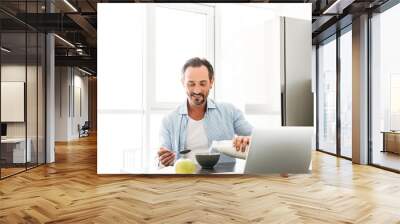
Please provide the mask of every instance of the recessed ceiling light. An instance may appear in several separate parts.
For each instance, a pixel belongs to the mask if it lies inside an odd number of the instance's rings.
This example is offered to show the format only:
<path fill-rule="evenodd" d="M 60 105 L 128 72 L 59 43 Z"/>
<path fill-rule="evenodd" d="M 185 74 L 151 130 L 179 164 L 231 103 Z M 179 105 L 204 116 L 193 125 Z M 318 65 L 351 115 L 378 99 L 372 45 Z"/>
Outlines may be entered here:
<path fill-rule="evenodd" d="M 84 73 L 89 75 L 92 76 L 92 74 L 87 71 L 82 69 L 78 67 L 78 71 L 79 70 Z"/>
<path fill-rule="evenodd" d="M 73 11 L 78 12 L 78 10 L 69 2 L 67 1 L 69 0 L 64 0 L 64 1 Z"/>
<path fill-rule="evenodd" d="M 56 34 L 53 35 L 65 43 L 73 48 L 75 48 L 75 45 L 74 45 L 70 42 L 60 36 Z"/>
<path fill-rule="evenodd" d="M 344 9 L 354 2 L 356 0 L 337 0 L 327 8 L 322 14 L 342 14 Z"/>
<path fill-rule="evenodd" d="M 12 51 L 4 47 L 1 47 L 1 49 L 0 47 L 1 51 L 3 51 L 7 53 L 10 53 Z"/>

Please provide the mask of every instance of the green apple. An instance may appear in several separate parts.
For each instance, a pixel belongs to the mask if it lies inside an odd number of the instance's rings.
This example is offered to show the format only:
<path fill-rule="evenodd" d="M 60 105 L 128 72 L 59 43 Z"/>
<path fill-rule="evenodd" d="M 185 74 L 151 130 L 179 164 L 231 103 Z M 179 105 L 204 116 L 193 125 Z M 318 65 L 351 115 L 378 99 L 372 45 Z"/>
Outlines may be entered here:
<path fill-rule="evenodd" d="M 196 170 L 196 166 L 194 162 L 190 159 L 185 158 L 181 158 L 177 160 L 175 164 L 175 170 L 176 174 L 191 174 L 195 173 Z"/>

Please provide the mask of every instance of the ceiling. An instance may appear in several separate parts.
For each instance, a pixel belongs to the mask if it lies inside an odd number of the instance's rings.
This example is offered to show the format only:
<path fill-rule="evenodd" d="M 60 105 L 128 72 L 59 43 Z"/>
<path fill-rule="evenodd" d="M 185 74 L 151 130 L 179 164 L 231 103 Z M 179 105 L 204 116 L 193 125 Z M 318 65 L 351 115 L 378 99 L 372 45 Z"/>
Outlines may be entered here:
<path fill-rule="evenodd" d="M 23 31 L 27 28 L 41 32 L 55 32 L 60 38 L 55 38 L 56 50 L 56 65 L 60 65 L 79 66 L 96 73 L 97 41 L 97 3 L 114 2 L 112 3 L 125 2 L 171 2 L 166 0 L 157 1 L 141 0 L 124 0 L 120 1 L 114 0 L 47 0 L 47 8 L 46 5 L 46 0 L 1 0 L 0 5 L 0 19 L 2 32 L 10 32 L 15 33 Z M 373 10 L 389 0 L 288 0 L 284 1 L 274 0 L 265 1 L 261 0 L 245 1 L 241 0 L 232 0 L 228 2 L 250 2 L 259 3 L 263 2 L 274 3 L 312 3 L 312 29 L 313 43 L 315 44 L 335 33 L 337 28 L 343 27 L 351 23 L 352 17 L 369 10 Z M 21 41 L 17 33 L 15 39 L 9 34 L 6 36 L 17 41 Z M 214 3 L 217 1 L 201 1 Z M 61 39 L 67 40 L 70 44 L 67 43 Z"/>

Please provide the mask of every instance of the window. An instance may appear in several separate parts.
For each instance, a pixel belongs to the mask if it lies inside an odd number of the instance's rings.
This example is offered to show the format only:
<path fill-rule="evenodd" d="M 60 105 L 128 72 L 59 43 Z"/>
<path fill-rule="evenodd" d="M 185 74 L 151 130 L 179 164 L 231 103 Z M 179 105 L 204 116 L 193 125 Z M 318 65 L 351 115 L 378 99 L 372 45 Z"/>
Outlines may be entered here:
<path fill-rule="evenodd" d="M 233 103 L 244 112 L 251 123 L 266 126 L 264 127 L 280 126 L 280 63 L 279 59 L 280 51 L 280 35 L 279 17 L 274 10 L 267 8 L 259 8 L 252 5 L 236 5 L 233 4 L 222 7 L 217 6 L 216 26 L 218 27 L 216 37 L 217 46 L 216 51 L 218 67 L 216 67 L 216 100 Z"/>
<path fill-rule="evenodd" d="M 170 4 L 166 5 L 152 4 L 133 5 L 129 4 L 100 4 L 98 10 L 98 33 L 98 52 L 98 100 L 98 144 L 99 152 L 98 156 L 99 164 L 98 173 L 110 173 L 143 172 L 150 166 L 155 164 L 155 158 L 159 143 L 158 135 L 162 118 L 185 99 L 184 89 L 181 83 L 181 68 L 186 60 L 195 56 L 207 58 L 213 65 L 213 7 L 199 4 Z M 121 27 L 116 25 L 128 19 L 131 29 L 125 29 L 121 32 Z M 113 59 L 118 55 L 118 62 L 111 65 L 108 61 Z M 115 96 L 126 96 L 117 100 Z"/>
<path fill-rule="evenodd" d="M 143 142 L 143 115 L 138 113 L 132 113 L 121 111 L 115 111 L 106 113 L 104 112 L 98 114 L 98 124 L 100 128 L 98 130 L 98 164 L 99 162 L 98 173 L 109 173 L 111 174 L 132 171 L 132 168 L 138 170 L 142 169 L 141 165 L 144 157 L 142 148 Z M 125 156 L 133 154 L 131 163 L 125 163 Z"/>
<path fill-rule="evenodd" d="M 391 74 L 390 77 L 391 77 L 390 84 L 390 129 L 393 130 L 400 130 L 400 99 L 399 101 L 400 95 L 400 74 Z"/>
<path fill-rule="evenodd" d="M 175 107 L 186 99 L 184 89 L 181 83 L 181 69 L 184 62 L 190 58 L 196 57 L 205 58 L 213 65 L 213 39 L 212 8 L 208 6 L 192 5 L 181 6 L 172 4 L 167 6 L 158 5 L 154 7 L 150 7 L 149 29 L 154 32 L 149 33 L 149 37 L 154 37 L 154 40 L 149 39 L 150 54 L 154 54 L 154 61 L 149 57 L 149 70 L 151 77 L 154 77 L 155 86 L 152 85 L 148 87 L 155 89 L 149 93 L 152 97 L 152 109 L 166 108 L 171 109 Z"/>
<path fill-rule="evenodd" d="M 341 126 L 340 124 L 341 148 L 341 155 L 347 157 L 352 158 L 352 33 L 350 29 L 349 31 L 340 36 L 340 118 Z"/>
<path fill-rule="evenodd" d="M 135 7 L 122 7 L 118 4 L 108 4 L 106 8 L 100 3 L 98 11 L 99 15 L 98 20 L 99 25 L 98 30 L 98 52 L 98 128 L 98 173 L 120 173 L 129 170 L 133 167 L 138 168 L 144 156 L 142 152 L 143 146 L 143 117 L 144 112 L 143 93 L 143 62 L 142 49 L 144 41 L 143 38 L 144 5 L 140 5 Z M 129 23 L 132 29 L 124 29 L 123 35 L 116 35 L 121 33 L 121 27 L 117 25 L 121 21 L 129 19 Z M 131 158 L 134 154 L 136 159 L 132 161 L 132 167 L 125 163 L 125 158 Z M 118 59 L 113 63 L 109 63 L 109 60 L 113 60 L 116 56 Z"/>
<path fill-rule="evenodd" d="M 352 64 L 352 24 L 340 30 L 340 36 L 334 35 L 321 42 L 318 48 L 318 97 L 317 101 L 318 107 L 318 120 L 317 124 L 318 128 L 318 149 L 330 153 L 337 154 L 342 157 L 351 159 L 352 155 Z M 338 93 L 338 86 L 340 91 Z"/>
<path fill-rule="evenodd" d="M 2 143 L 0 146 L 0 179 L 4 178 L 22 171 L 33 168 L 41 164 L 45 163 L 46 154 L 45 149 L 45 78 L 45 60 L 46 56 L 45 47 L 46 41 L 45 34 L 37 30 L 19 23 L 15 23 L 15 19 L 0 11 L 0 16 L 2 20 L 6 20 L 13 24 L 13 30 L 8 26 L 3 26 L 0 30 L 0 42 L 1 50 L 0 65 L 1 97 L 0 102 L 2 134 Z M 17 14 L 23 17 L 28 13 L 39 13 L 43 12 L 38 6 L 43 5 L 44 1 L 37 1 L 33 2 L 19 2 L 18 8 L 13 8 Z M 4 6 L 9 4 L 2 1 L 0 4 Z M 3 143 L 5 137 L 8 143 Z"/>
<path fill-rule="evenodd" d="M 319 140 L 318 138 L 319 145 L 319 149 L 325 151 L 332 153 L 336 153 L 336 84 L 336 40 L 334 36 L 331 41 L 319 46 L 318 51 L 319 56 L 318 59 L 319 68 L 318 91 L 319 96 L 318 100 L 319 108 L 319 123 L 318 121 L 319 129 Z"/>
<path fill-rule="evenodd" d="M 99 46 L 98 66 L 101 73 L 99 77 L 98 88 L 98 110 L 114 110 L 135 111 L 140 112 L 143 108 L 142 100 L 143 90 L 143 66 L 142 47 L 144 43 L 143 36 L 143 30 L 144 10 L 143 6 L 139 6 L 131 8 L 124 8 L 117 5 L 108 4 L 107 10 L 100 9 L 103 16 L 99 16 L 98 19 L 100 24 L 99 28 L 101 33 L 98 38 Z M 115 35 L 121 32 L 121 26 L 115 25 L 126 19 L 126 14 L 133 14 L 129 16 L 131 29 L 125 29 L 122 35 Z M 129 96 L 129 99 L 116 99 L 115 96 Z M 110 64 L 108 61 L 116 57 L 118 58 L 117 62 Z M 100 44 L 106 42 L 107 40 L 107 44 Z"/>
<path fill-rule="evenodd" d="M 400 130 L 400 64 L 398 60 L 398 52 L 400 52 L 400 34 L 396 28 L 400 19 L 400 6 L 399 4 L 379 14 L 375 14 L 371 19 L 372 60 L 371 89 L 371 117 L 372 123 L 371 127 L 372 139 L 372 164 L 379 165 L 400 171 L 400 156 L 394 152 L 399 152 L 400 142 L 399 134 L 389 133 L 393 130 Z"/>
<path fill-rule="evenodd" d="M 159 131 L 163 117 L 172 110 L 185 101 L 186 95 L 184 88 L 181 83 L 181 69 L 185 61 L 194 57 L 206 58 L 213 66 L 214 62 L 214 50 L 213 7 L 209 6 L 194 4 L 170 4 L 166 5 L 159 5 L 149 6 L 148 21 L 147 26 L 150 31 L 148 35 L 154 38 L 148 38 L 148 48 L 149 56 L 147 64 L 149 78 L 146 83 L 148 96 L 143 100 L 150 105 L 145 108 L 145 120 L 146 134 L 144 140 L 144 148 L 147 149 L 144 154 L 145 165 L 154 164 L 159 145 Z M 211 90 L 209 98 L 213 98 L 213 93 Z M 150 56 L 154 54 L 154 58 Z"/>

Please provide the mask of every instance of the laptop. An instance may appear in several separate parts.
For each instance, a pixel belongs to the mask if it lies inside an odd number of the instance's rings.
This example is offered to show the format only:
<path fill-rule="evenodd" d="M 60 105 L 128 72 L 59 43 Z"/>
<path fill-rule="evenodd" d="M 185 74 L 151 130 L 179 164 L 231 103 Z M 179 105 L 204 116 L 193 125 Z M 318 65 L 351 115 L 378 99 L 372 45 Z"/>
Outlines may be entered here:
<path fill-rule="evenodd" d="M 247 174 L 254 174 L 289 173 L 293 174 L 304 173 L 310 173 L 313 127 L 277 127 L 279 128 L 265 129 L 254 129 L 252 135 L 249 147 L 249 151 L 245 162 L 244 173 Z"/>

